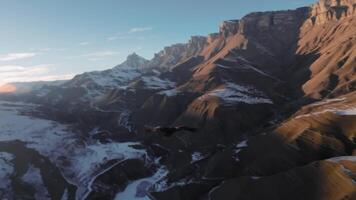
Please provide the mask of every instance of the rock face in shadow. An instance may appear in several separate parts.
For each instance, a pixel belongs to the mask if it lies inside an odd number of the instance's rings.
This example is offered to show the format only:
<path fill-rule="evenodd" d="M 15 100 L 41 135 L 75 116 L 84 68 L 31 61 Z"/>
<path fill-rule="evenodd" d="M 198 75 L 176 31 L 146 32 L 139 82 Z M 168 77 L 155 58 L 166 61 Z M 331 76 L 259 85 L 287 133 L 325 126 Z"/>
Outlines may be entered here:
<path fill-rule="evenodd" d="M 338 199 L 354 199 L 356 194 L 353 179 L 347 171 L 348 169 L 342 164 L 329 161 L 319 161 L 305 166 L 296 168 L 267 177 L 241 177 L 223 182 L 212 191 L 209 196 L 212 200 L 224 199 L 228 200 L 245 199 L 290 199 L 297 200 L 304 199 L 308 200 L 321 199 L 329 200 Z M 355 163 L 346 160 L 343 162 L 348 162 L 348 167 L 351 168 L 355 167 Z"/>

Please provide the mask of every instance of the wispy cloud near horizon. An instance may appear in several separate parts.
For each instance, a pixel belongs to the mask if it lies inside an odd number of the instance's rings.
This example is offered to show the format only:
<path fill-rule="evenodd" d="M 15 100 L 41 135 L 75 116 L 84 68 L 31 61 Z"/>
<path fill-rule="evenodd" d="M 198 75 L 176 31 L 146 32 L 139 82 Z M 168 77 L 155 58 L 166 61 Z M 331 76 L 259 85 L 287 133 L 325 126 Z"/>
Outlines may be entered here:
<path fill-rule="evenodd" d="M 73 75 L 75 74 L 69 74 L 55 75 L 51 73 L 51 69 L 55 66 L 51 64 L 43 64 L 41 65 L 28 66 L 14 65 L 4 65 L 0 66 L 0 86 L 8 83 L 17 82 L 21 82 L 42 81 L 63 80 L 69 79 L 75 76 Z"/>
<path fill-rule="evenodd" d="M 18 60 L 22 59 L 31 58 L 39 54 L 31 52 L 29 52 L 27 53 L 12 53 L 4 54 L 0 54 L 0 61 L 11 61 Z"/>
<path fill-rule="evenodd" d="M 152 27 L 133 27 L 135 28 L 131 28 L 128 33 L 133 33 L 142 32 L 149 31 L 153 29 Z"/>
<path fill-rule="evenodd" d="M 85 46 L 90 45 L 90 42 L 80 42 L 79 45 L 81 46 Z"/>
<path fill-rule="evenodd" d="M 115 34 L 117 35 L 111 36 L 106 38 L 107 41 L 121 40 L 126 39 L 134 39 L 143 40 L 146 38 L 143 36 L 134 36 L 135 33 L 140 33 L 153 30 L 153 28 L 151 27 L 136 27 L 132 28 L 126 32 Z"/>

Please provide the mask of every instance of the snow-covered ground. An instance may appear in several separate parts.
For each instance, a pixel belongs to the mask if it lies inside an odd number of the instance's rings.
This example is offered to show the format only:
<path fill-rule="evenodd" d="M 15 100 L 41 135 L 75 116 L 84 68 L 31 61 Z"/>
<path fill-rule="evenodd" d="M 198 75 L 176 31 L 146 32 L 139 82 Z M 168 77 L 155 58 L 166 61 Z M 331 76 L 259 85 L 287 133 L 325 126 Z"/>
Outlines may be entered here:
<path fill-rule="evenodd" d="M 155 90 L 161 90 L 173 88 L 175 85 L 175 83 L 167 80 L 164 80 L 154 76 L 145 76 L 140 79 L 143 81 L 145 88 Z"/>
<path fill-rule="evenodd" d="M 50 199 L 50 196 L 48 192 L 46 187 L 44 186 L 43 181 L 41 174 L 40 169 L 36 168 L 32 165 L 31 164 L 28 170 L 23 176 L 22 178 L 23 182 L 27 183 L 33 186 L 36 190 L 35 195 L 35 199 L 48 200 Z"/>
<path fill-rule="evenodd" d="M 133 125 L 132 125 L 130 120 L 131 116 L 131 111 L 129 110 L 123 110 L 120 114 L 118 121 L 118 125 L 125 128 L 129 131 L 132 132 L 133 128 Z"/>
<path fill-rule="evenodd" d="M 236 148 L 241 148 L 248 147 L 247 143 L 248 141 L 249 140 L 245 140 L 241 142 L 236 145 Z"/>
<path fill-rule="evenodd" d="M 337 115 L 346 116 L 356 116 L 356 108 L 349 108 L 351 109 L 339 110 L 335 112 Z"/>
<path fill-rule="evenodd" d="M 335 162 L 339 162 L 344 160 L 349 161 L 356 162 L 356 156 L 342 156 L 340 157 L 336 157 L 328 159 L 326 160 L 328 161 Z"/>
<path fill-rule="evenodd" d="M 101 97 L 101 96 L 105 90 L 119 88 L 126 89 L 129 82 L 134 80 L 142 75 L 143 71 L 137 68 L 127 67 L 116 67 L 110 70 L 102 71 L 97 71 L 84 73 L 75 77 L 75 78 L 68 82 L 69 83 L 63 87 L 81 87 L 86 90 L 86 94 L 84 98 L 92 98 L 96 99 Z"/>
<path fill-rule="evenodd" d="M 240 161 L 239 157 L 238 156 L 238 155 L 242 149 L 248 147 L 248 140 L 243 140 L 245 141 L 242 141 L 236 145 L 236 150 L 235 148 L 234 157 L 235 161 Z"/>
<path fill-rule="evenodd" d="M 211 96 L 213 96 L 217 97 L 225 102 L 225 103 L 230 104 L 244 103 L 249 104 L 273 104 L 272 100 L 267 97 L 260 91 L 250 86 L 243 86 L 232 83 L 226 83 L 223 89 L 215 89 L 200 97 L 198 99 L 202 100 Z"/>
<path fill-rule="evenodd" d="M 324 105 L 330 103 L 338 102 L 346 100 L 346 98 L 337 98 L 333 99 L 328 99 L 314 103 L 311 105 L 317 106 Z"/>
<path fill-rule="evenodd" d="M 166 90 L 159 92 L 158 94 L 164 95 L 170 97 L 178 95 L 180 92 L 180 91 L 175 88 L 174 89 Z"/>
<path fill-rule="evenodd" d="M 94 84 L 101 87 L 117 87 L 119 83 L 120 84 L 123 84 L 128 82 L 140 76 L 141 72 L 137 69 L 136 68 L 132 68 L 126 67 L 128 68 L 115 68 L 109 71 L 101 71 L 91 72 L 85 73 L 79 76 L 72 80 L 71 84 L 73 84 L 79 86 L 83 86 L 87 85 L 88 86 Z"/>
<path fill-rule="evenodd" d="M 312 112 L 307 114 L 304 114 L 296 116 L 296 119 L 299 119 L 312 116 L 315 116 L 327 113 L 332 113 L 339 116 L 356 116 L 356 108 L 354 107 L 350 107 L 348 108 L 329 108 L 319 111 Z"/>
<path fill-rule="evenodd" d="M 356 162 L 356 156 L 342 156 L 340 157 L 336 157 L 328 159 L 326 160 L 328 161 L 341 164 L 341 169 L 345 174 L 349 175 L 352 179 L 352 182 L 355 186 L 356 184 L 356 172 L 353 172 L 355 171 L 346 167 L 348 166 L 343 165 L 341 161 L 347 161 Z"/>
<path fill-rule="evenodd" d="M 24 116 L 19 113 L 24 109 L 35 109 L 35 105 L 27 104 L 4 102 L 0 102 L 0 142 L 17 140 L 25 142 L 27 147 L 36 150 L 42 155 L 49 158 L 62 172 L 67 181 L 77 186 L 77 199 L 81 199 L 91 191 L 91 185 L 97 176 L 112 166 L 103 169 L 103 165 L 112 160 L 120 161 L 132 158 L 143 159 L 147 159 L 147 152 L 143 149 L 135 149 L 133 145 L 139 145 L 139 143 L 130 142 L 124 143 L 107 143 L 109 144 L 94 143 L 88 144 L 77 137 L 78 135 L 70 131 L 69 126 L 60 124 L 56 122 L 48 120 L 34 118 L 29 116 Z M 1 167 L 8 172 L 11 171 L 11 165 L 2 164 Z M 0 162 L 5 162 L 0 157 Z"/>
<path fill-rule="evenodd" d="M 14 171 L 13 165 L 11 162 L 12 159 L 13 161 L 14 156 L 11 154 L 4 152 L 0 152 L 0 195 L 2 189 L 7 189 L 10 187 L 11 183 L 11 182 L 10 178 Z"/>
<path fill-rule="evenodd" d="M 147 190 L 161 179 L 166 176 L 168 172 L 165 167 L 160 167 L 155 174 L 150 177 L 145 178 L 134 181 L 129 184 L 124 191 L 121 192 L 116 195 L 115 200 L 149 200 L 149 199 L 146 194 L 147 194 Z"/>
<path fill-rule="evenodd" d="M 193 154 L 192 152 L 191 159 L 191 163 L 194 163 L 199 161 L 205 158 L 203 154 L 199 152 L 194 152 Z"/>

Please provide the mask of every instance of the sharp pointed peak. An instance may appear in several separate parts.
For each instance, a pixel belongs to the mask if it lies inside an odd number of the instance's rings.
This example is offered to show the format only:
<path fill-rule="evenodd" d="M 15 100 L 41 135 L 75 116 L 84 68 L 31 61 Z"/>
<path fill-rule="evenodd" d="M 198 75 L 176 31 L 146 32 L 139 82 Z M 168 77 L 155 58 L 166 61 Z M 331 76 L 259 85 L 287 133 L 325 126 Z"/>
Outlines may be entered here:
<path fill-rule="evenodd" d="M 135 52 L 132 53 L 127 56 L 127 57 L 125 62 L 115 67 L 127 67 L 138 68 L 142 68 L 146 66 L 149 61 L 143 57 L 139 55 Z"/>

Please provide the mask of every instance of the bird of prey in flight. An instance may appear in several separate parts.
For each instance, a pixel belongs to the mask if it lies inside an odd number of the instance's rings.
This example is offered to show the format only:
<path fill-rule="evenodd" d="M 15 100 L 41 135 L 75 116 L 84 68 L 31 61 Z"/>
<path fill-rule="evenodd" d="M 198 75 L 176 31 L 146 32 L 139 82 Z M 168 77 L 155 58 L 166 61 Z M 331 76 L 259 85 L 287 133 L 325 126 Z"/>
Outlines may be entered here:
<path fill-rule="evenodd" d="M 196 132 L 198 130 L 195 128 L 184 126 L 169 127 L 167 126 L 157 126 L 155 127 L 145 127 L 145 131 L 151 133 L 155 133 L 162 134 L 166 137 L 170 137 L 177 132 L 182 131 Z"/>

